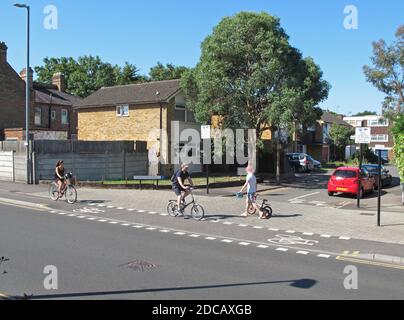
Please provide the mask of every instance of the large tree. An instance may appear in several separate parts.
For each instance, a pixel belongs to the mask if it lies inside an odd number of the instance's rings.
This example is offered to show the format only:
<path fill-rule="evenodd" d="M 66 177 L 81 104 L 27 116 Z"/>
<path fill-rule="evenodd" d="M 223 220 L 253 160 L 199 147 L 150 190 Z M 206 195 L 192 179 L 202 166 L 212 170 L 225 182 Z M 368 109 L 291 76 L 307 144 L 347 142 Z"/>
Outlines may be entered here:
<path fill-rule="evenodd" d="M 336 124 L 334 123 L 331 127 L 329 134 L 329 136 L 331 140 L 330 142 L 335 146 L 335 155 L 337 158 L 341 158 L 345 147 L 350 144 L 350 137 L 355 133 L 354 128 Z M 337 160 L 344 160 L 342 159 L 334 159 Z"/>
<path fill-rule="evenodd" d="M 176 66 L 172 64 L 168 64 L 164 65 L 162 63 L 158 62 L 156 66 L 152 67 L 149 74 L 149 79 L 152 81 L 158 81 L 167 80 L 180 79 L 183 74 L 190 69 L 184 66 Z"/>
<path fill-rule="evenodd" d="M 395 123 L 393 128 L 392 130 L 394 137 L 394 152 L 395 162 L 397 166 L 401 179 L 401 183 L 404 183 L 404 115 L 398 115 L 395 119 Z"/>
<path fill-rule="evenodd" d="M 396 32 L 396 40 L 392 45 L 387 45 L 383 39 L 373 43 L 373 56 L 371 59 L 373 66 L 364 66 L 364 72 L 368 81 L 374 85 L 377 89 L 386 94 L 383 106 L 384 113 L 387 117 L 391 117 L 404 111 L 404 25 L 401 25 Z"/>
<path fill-rule="evenodd" d="M 323 80 L 321 71 L 311 58 L 303 59 L 300 52 L 289 44 L 287 35 L 280 25 L 279 19 L 266 13 L 254 13 L 242 12 L 232 17 L 224 18 L 214 30 L 212 35 L 208 36 L 202 43 L 202 51 L 200 60 L 195 69 L 187 71 L 182 78 L 182 83 L 189 106 L 195 113 L 198 120 L 202 122 L 208 122 L 212 114 L 217 114 L 223 117 L 223 126 L 230 128 L 252 128 L 257 130 L 257 139 L 261 137 L 262 132 L 270 125 L 274 128 L 293 128 L 295 122 L 312 124 L 322 112 L 314 107 L 328 96 L 329 84 Z"/>
<path fill-rule="evenodd" d="M 132 64 L 126 63 L 124 67 L 114 66 L 109 63 L 104 62 L 97 56 L 81 56 L 76 61 L 73 57 L 47 58 L 44 59 L 44 65 L 35 67 L 38 81 L 47 83 L 51 83 L 53 74 L 60 72 L 64 75 L 66 84 L 66 91 L 76 96 L 85 97 L 102 87 L 109 86 L 130 84 L 145 81 L 146 79 L 138 74 L 139 70 Z"/>

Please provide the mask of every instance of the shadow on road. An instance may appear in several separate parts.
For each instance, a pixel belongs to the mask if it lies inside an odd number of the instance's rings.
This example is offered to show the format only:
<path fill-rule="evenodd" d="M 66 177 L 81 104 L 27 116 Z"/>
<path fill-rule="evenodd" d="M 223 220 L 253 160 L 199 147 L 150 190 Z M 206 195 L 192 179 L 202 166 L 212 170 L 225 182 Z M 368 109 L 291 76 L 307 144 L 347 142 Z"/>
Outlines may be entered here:
<path fill-rule="evenodd" d="M 254 286 L 272 284 L 289 283 L 289 286 L 301 289 L 309 289 L 316 285 L 318 281 L 311 279 L 299 279 L 297 280 L 269 281 L 265 282 L 234 283 L 230 284 L 207 285 L 199 286 L 182 287 L 166 288 L 159 288 L 143 289 L 133 290 L 111 291 L 92 292 L 76 293 L 68 293 L 62 294 L 29 296 L 25 295 L 24 297 L 13 297 L 18 300 L 20 299 L 37 300 L 46 299 L 61 299 L 65 298 L 68 299 L 84 297 L 99 296 L 119 295 L 132 294 L 143 293 L 160 292 L 173 291 L 194 290 L 198 290 L 218 288 L 240 287 L 247 286 Z"/>

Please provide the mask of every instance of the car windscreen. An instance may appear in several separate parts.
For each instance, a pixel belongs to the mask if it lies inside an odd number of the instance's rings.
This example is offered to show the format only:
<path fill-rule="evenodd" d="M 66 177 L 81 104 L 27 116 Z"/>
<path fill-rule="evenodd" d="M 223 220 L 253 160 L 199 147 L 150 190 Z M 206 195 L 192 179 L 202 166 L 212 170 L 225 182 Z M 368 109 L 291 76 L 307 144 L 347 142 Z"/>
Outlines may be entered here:
<path fill-rule="evenodd" d="M 355 178 L 357 177 L 357 173 L 356 171 L 346 170 L 337 170 L 334 174 L 335 177 L 344 178 Z"/>
<path fill-rule="evenodd" d="M 378 167 L 374 166 L 364 166 L 364 170 L 365 169 L 370 172 L 375 173 L 379 172 L 378 171 Z"/>
<path fill-rule="evenodd" d="M 291 154 L 293 155 L 288 155 L 289 160 L 300 160 L 299 154 Z"/>

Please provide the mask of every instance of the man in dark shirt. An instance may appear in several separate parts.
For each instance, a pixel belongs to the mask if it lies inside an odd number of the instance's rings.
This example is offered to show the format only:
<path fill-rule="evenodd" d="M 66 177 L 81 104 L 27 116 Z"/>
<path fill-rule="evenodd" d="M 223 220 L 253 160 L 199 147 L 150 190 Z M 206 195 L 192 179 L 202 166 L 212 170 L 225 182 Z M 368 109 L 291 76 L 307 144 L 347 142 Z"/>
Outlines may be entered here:
<path fill-rule="evenodd" d="M 177 204 L 178 208 L 181 208 L 181 203 L 190 193 L 190 187 L 185 186 L 185 180 L 188 180 L 190 184 L 192 187 L 194 186 L 190 175 L 188 171 L 189 167 L 185 164 L 181 164 L 181 169 L 177 172 L 175 174 L 173 179 L 173 183 L 172 187 L 177 197 Z"/>

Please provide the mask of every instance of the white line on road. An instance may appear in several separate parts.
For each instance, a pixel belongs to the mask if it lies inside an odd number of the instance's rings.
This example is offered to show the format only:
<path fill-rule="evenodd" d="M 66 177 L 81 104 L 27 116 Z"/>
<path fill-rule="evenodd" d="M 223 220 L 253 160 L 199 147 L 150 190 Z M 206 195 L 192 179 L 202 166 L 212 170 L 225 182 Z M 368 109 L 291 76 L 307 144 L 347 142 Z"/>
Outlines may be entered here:
<path fill-rule="evenodd" d="M 255 226 L 252 228 L 257 229 L 263 229 L 263 227 L 259 226 Z"/>
<path fill-rule="evenodd" d="M 195 238 L 199 238 L 201 236 L 197 234 L 192 234 L 188 236 Z"/>
<path fill-rule="evenodd" d="M 314 234 L 315 233 L 305 232 L 302 234 L 308 236 L 313 236 Z"/>
<path fill-rule="evenodd" d="M 161 213 L 160 216 L 168 216 L 168 214 L 166 213 Z"/>
<path fill-rule="evenodd" d="M 135 211 L 137 209 L 135 209 L 134 209 L 131 208 L 126 210 L 130 211 Z"/>
<path fill-rule="evenodd" d="M 108 223 L 113 224 L 117 224 L 119 223 L 115 221 L 111 221 Z"/>
<path fill-rule="evenodd" d="M 224 239 L 222 240 L 221 241 L 221 242 L 228 243 L 232 243 L 233 241 L 234 240 Z"/>
<path fill-rule="evenodd" d="M 232 222 L 225 222 L 222 224 L 227 225 L 231 225 L 234 223 Z"/>
<path fill-rule="evenodd" d="M 150 228 L 146 228 L 146 230 L 153 231 L 157 229 L 153 227 L 148 227 Z"/>
<path fill-rule="evenodd" d="M 323 258 L 329 258 L 332 256 L 325 254 L 319 254 L 318 257 Z"/>
<path fill-rule="evenodd" d="M 346 237 L 341 236 L 341 237 L 338 238 L 341 240 L 350 240 L 350 237 Z"/>
<path fill-rule="evenodd" d="M 258 245 L 257 248 L 262 248 L 265 249 L 269 247 L 265 245 L 264 245 Z"/>
<path fill-rule="evenodd" d="M 183 232 L 176 232 L 173 234 L 178 235 L 185 235 L 185 233 Z"/>
<path fill-rule="evenodd" d="M 169 233 L 170 231 L 171 230 L 163 229 L 158 231 L 164 233 Z"/>
<path fill-rule="evenodd" d="M 292 230 L 287 230 L 286 233 L 293 234 L 295 234 L 297 232 Z"/>
<path fill-rule="evenodd" d="M 248 227 L 248 225 L 246 224 L 240 224 L 237 226 L 242 227 Z"/>
<path fill-rule="evenodd" d="M 318 194 L 322 193 L 320 192 L 316 192 L 308 194 L 302 196 L 293 198 L 294 199 L 290 199 L 287 201 L 294 201 L 307 197 Z"/>
<path fill-rule="evenodd" d="M 244 246 L 248 246 L 251 244 L 247 242 L 240 242 L 239 245 Z"/>
<path fill-rule="evenodd" d="M 306 255 L 310 254 L 309 253 L 308 251 L 297 251 L 297 254 Z"/>
<path fill-rule="evenodd" d="M 212 240 L 210 241 L 215 240 L 217 239 L 213 237 L 205 237 L 206 240 Z"/>
<path fill-rule="evenodd" d="M 290 249 L 285 248 L 277 248 L 276 251 L 286 252 Z"/>
<path fill-rule="evenodd" d="M 121 226 L 130 226 L 130 224 L 121 224 Z"/>
<path fill-rule="evenodd" d="M 331 235 L 328 235 L 324 234 L 319 237 L 323 238 L 331 238 Z"/>
<path fill-rule="evenodd" d="M 134 225 L 133 228 L 135 228 L 140 229 L 144 227 L 145 226 L 139 225 Z"/>
<path fill-rule="evenodd" d="M 99 222 L 107 222 L 107 220 L 96 220 Z"/>
<path fill-rule="evenodd" d="M 267 230 L 272 231 L 276 231 L 276 232 L 280 230 L 276 228 L 270 228 Z"/>

